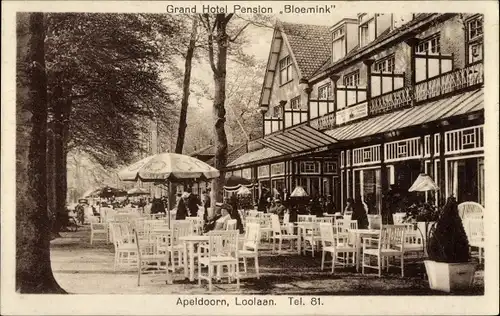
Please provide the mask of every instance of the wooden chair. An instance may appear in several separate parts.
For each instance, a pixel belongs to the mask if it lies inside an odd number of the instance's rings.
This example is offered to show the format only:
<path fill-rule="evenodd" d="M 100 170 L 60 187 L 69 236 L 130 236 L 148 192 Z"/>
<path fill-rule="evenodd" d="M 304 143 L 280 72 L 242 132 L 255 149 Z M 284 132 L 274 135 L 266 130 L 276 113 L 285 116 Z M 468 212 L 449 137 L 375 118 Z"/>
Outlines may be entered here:
<path fill-rule="evenodd" d="M 469 217 L 481 218 L 483 217 L 484 209 L 482 205 L 478 203 L 470 201 L 471 202 L 465 202 L 461 203 L 458 205 L 458 209 L 459 215 L 462 220 Z"/>
<path fill-rule="evenodd" d="M 484 224 L 483 219 L 477 218 L 467 218 L 464 223 L 465 228 L 469 242 L 469 246 L 473 251 L 473 248 L 477 248 L 477 252 L 471 251 L 471 256 L 478 258 L 480 265 L 484 257 Z"/>
<path fill-rule="evenodd" d="M 258 279 L 260 278 L 259 273 L 258 255 L 258 251 L 260 240 L 260 225 L 256 223 L 248 223 L 246 229 L 245 236 L 243 240 L 242 249 L 238 251 L 239 258 L 243 259 L 244 267 L 244 272 L 247 273 L 247 267 L 246 258 L 253 258 L 255 263 L 255 267 L 256 273 Z"/>
<path fill-rule="evenodd" d="M 229 219 L 231 220 L 227 220 L 226 225 L 225 231 L 226 230 L 236 230 L 237 228 L 237 220 L 235 219 Z"/>
<path fill-rule="evenodd" d="M 90 243 L 92 246 L 95 241 L 101 241 L 108 242 L 108 229 L 107 224 L 101 223 L 91 223 L 90 226 L 91 226 L 91 230 Z"/>
<path fill-rule="evenodd" d="M 334 273 L 336 263 L 342 264 L 345 268 L 346 265 L 355 265 L 356 261 L 356 249 L 354 246 L 350 246 L 346 244 L 339 244 L 336 239 L 332 225 L 328 223 L 319 223 L 319 229 L 321 238 L 322 248 L 322 253 L 321 270 L 323 270 L 326 256 L 326 253 L 332 253 L 332 273 Z M 345 256 L 338 256 L 338 254 L 342 254 Z"/>
<path fill-rule="evenodd" d="M 420 232 L 416 226 L 417 225 L 406 223 L 408 224 L 397 224 L 406 226 L 405 227 L 404 244 L 404 248 L 405 257 L 408 253 L 412 254 L 416 254 L 416 258 L 424 255 L 425 251 L 423 232 Z"/>
<path fill-rule="evenodd" d="M 193 232 L 198 235 L 201 235 L 203 231 L 203 217 L 195 216 L 191 217 L 186 217 L 186 220 L 188 220 L 192 222 Z"/>
<path fill-rule="evenodd" d="M 289 234 L 288 231 L 283 231 L 280 224 L 278 215 L 274 214 L 271 215 L 272 241 L 273 245 L 272 252 L 275 253 L 275 242 L 277 238 L 279 244 L 278 249 L 278 253 L 281 253 L 282 244 L 283 240 L 287 240 L 292 241 L 296 241 L 297 245 L 297 251 L 298 249 L 298 245 L 299 235 Z M 299 250 L 297 254 L 300 254 Z"/>
<path fill-rule="evenodd" d="M 301 238 L 303 242 L 303 246 L 302 249 L 304 255 L 306 251 L 311 251 L 312 258 L 314 256 L 314 251 L 318 246 L 320 239 L 319 222 L 314 221 L 312 222 L 301 222 L 302 230 L 302 234 Z M 317 219 L 312 219 L 315 220 Z"/>
<path fill-rule="evenodd" d="M 184 245 L 180 238 L 184 236 L 188 236 L 193 234 L 193 229 L 192 222 L 188 220 L 178 220 L 173 223 L 172 230 L 172 241 L 168 249 L 172 264 L 172 270 L 175 271 L 176 267 L 176 262 L 178 268 L 182 267 L 184 255 Z M 175 257 L 177 253 L 177 258 Z"/>
<path fill-rule="evenodd" d="M 134 231 L 136 240 L 137 254 L 138 261 L 137 265 L 138 271 L 138 286 L 141 286 L 141 274 L 155 274 L 160 273 L 167 276 L 166 283 L 173 284 L 172 279 L 169 273 L 168 262 L 168 256 L 166 252 L 167 246 L 170 241 L 170 237 L 167 232 L 166 235 L 154 235 L 154 241 L 146 240 L 140 240 L 136 231 Z"/>
<path fill-rule="evenodd" d="M 382 219 L 381 215 L 375 215 L 369 214 L 367 215 L 368 221 L 368 228 L 371 229 L 380 229 L 382 225 Z"/>
<path fill-rule="evenodd" d="M 401 276 L 404 277 L 404 243 L 405 225 L 386 225 L 381 228 L 379 238 L 363 238 L 362 269 L 362 273 L 365 274 L 365 267 L 370 268 L 377 269 L 379 277 L 381 277 L 381 273 L 384 266 L 389 270 L 389 258 L 394 257 L 392 258 L 400 257 L 400 262 Z M 370 265 L 370 258 L 374 256 L 377 260 L 377 266 Z M 368 262 L 365 260 L 368 256 Z"/>
<path fill-rule="evenodd" d="M 328 224 L 333 225 L 334 218 L 330 216 L 328 217 L 317 217 L 313 219 L 313 222 L 322 223 L 330 223 Z"/>
<path fill-rule="evenodd" d="M 316 217 L 316 215 L 297 215 L 297 222 L 313 222 Z"/>
<path fill-rule="evenodd" d="M 132 268 L 137 266 L 137 247 L 135 243 L 137 237 L 131 238 L 129 236 L 128 229 L 125 223 L 110 223 L 110 229 L 113 236 L 113 243 L 115 252 L 114 265 L 114 271 L 116 271 L 118 267 L 123 268 Z"/>
<path fill-rule="evenodd" d="M 212 280 L 214 277 L 214 270 L 216 266 L 218 268 L 218 272 L 222 273 L 223 266 L 227 266 L 228 270 L 227 272 L 228 282 L 231 282 L 233 277 L 236 278 L 238 290 L 240 288 L 238 246 L 238 231 L 234 230 L 230 231 L 222 231 L 211 231 L 208 233 L 209 241 L 204 253 L 199 247 L 198 254 L 198 283 L 200 287 L 202 280 L 207 280 L 209 284 L 209 291 L 212 291 Z M 208 273 L 205 275 L 202 274 L 202 266 L 208 267 Z"/>
<path fill-rule="evenodd" d="M 402 212 L 398 212 L 393 214 L 392 213 L 393 220 L 393 224 L 402 224 L 404 219 L 406 215 L 406 213 Z"/>

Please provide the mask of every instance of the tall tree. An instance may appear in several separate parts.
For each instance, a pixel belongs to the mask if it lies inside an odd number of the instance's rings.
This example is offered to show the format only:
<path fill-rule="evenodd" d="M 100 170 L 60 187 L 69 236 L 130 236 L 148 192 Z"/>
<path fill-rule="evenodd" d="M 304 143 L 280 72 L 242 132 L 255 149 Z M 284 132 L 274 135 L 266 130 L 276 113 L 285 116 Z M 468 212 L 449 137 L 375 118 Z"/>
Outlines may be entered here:
<path fill-rule="evenodd" d="M 16 140 L 16 261 L 16 290 L 22 293 L 64 293 L 55 280 L 51 269 L 50 254 L 50 224 L 47 209 L 46 172 L 47 102 L 47 81 L 45 67 L 44 47 L 45 33 L 45 19 L 43 13 L 18 13 L 17 20 L 17 92 L 16 117 L 17 121 Z"/>
<path fill-rule="evenodd" d="M 213 16 L 206 14 L 202 14 L 202 21 L 208 36 L 208 43 L 207 41 L 209 63 L 212 70 L 214 83 L 213 111 L 215 142 L 216 149 L 215 154 L 215 168 L 221 170 L 227 165 L 228 143 L 225 129 L 226 113 L 225 105 L 226 99 L 226 79 L 228 55 L 231 49 L 230 44 L 235 42 L 242 33 L 251 23 L 247 23 L 243 26 L 229 26 L 229 23 L 233 17 L 233 14 L 226 14 L 220 13 Z M 212 181 L 212 201 L 222 201 L 222 188 L 225 177 L 225 173 L 221 172 L 220 177 Z M 239 53 L 240 57 L 245 57 L 238 48 L 238 46 L 234 46 L 232 52 Z M 229 33 L 232 33 L 232 38 Z"/>
<path fill-rule="evenodd" d="M 192 20 L 192 26 L 190 38 L 185 57 L 184 72 L 184 77 L 182 86 L 183 92 L 181 104 L 181 108 L 179 120 L 179 125 L 175 150 L 175 154 L 176 153 L 182 154 L 184 143 L 185 135 L 187 124 L 186 120 L 187 118 L 187 111 L 189 103 L 190 90 L 191 80 L 192 62 L 196 46 L 198 23 L 197 16 L 194 16 Z"/>
<path fill-rule="evenodd" d="M 163 125 L 172 125 L 176 116 L 171 96 L 164 84 L 162 75 L 168 68 L 168 54 L 174 53 L 162 50 L 171 35 L 177 32 L 180 24 L 170 15 L 128 14 L 55 13 L 49 15 L 48 24 L 47 48 L 48 88 L 52 92 L 50 100 L 51 117 L 53 121 L 53 174 L 57 184 L 54 191 L 56 195 L 56 218 L 64 220 L 67 185 L 66 181 L 67 175 L 66 165 L 68 151 L 79 150 L 88 154 L 97 162 L 107 167 L 114 167 L 119 164 L 129 162 L 144 148 L 143 135 L 148 133 L 149 125 L 144 123 L 153 118 Z M 56 232 L 62 225 L 57 221 L 53 228 Z"/>

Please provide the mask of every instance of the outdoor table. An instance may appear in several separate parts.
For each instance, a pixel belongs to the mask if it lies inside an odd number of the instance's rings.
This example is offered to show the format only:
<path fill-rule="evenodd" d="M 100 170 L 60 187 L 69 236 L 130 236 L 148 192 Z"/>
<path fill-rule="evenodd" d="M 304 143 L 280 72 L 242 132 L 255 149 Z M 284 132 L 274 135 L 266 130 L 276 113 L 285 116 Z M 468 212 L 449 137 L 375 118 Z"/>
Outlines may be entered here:
<path fill-rule="evenodd" d="M 372 229 L 353 229 L 349 230 L 349 240 L 353 234 L 355 239 L 356 255 L 356 270 L 359 271 L 360 262 L 361 254 L 361 241 L 363 237 L 374 237 L 379 236 L 380 232 L 380 230 Z"/>
<path fill-rule="evenodd" d="M 183 236 L 178 239 L 183 242 L 184 248 L 183 260 L 184 262 L 184 276 L 187 278 L 189 274 L 189 281 L 194 281 L 194 259 L 195 255 L 194 250 L 194 244 L 201 243 L 205 243 L 209 241 L 209 236 L 203 235 L 191 235 L 187 236 Z M 189 251 L 189 266 L 188 263 L 188 249 Z"/>

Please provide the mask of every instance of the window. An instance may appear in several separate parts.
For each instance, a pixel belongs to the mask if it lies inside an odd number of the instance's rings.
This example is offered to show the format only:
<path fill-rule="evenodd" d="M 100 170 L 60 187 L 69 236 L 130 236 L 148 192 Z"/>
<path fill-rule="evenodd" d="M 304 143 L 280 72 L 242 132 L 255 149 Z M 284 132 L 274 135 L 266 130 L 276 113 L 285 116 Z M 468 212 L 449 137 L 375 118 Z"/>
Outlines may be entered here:
<path fill-rule="evenodd" d="M 300 173 L 319 173 L 319 163 L 314 161 L 302 161 L 300 164 Z"/>
<path fill-rule="evenodd" d="M 330 83 L 326 83 L 328 84 L 323 85 L 318 88 L 318 98 L 321 99 L 327 99 L 331 97 L 332 95 L 332 87 Z"/>
<path fill-rule="evenodd" d="M 280 70 L 280 84 L 282 85 L 292 81 L 292 64 L 290 56 L 288 56 L 280 60 L 279 64 Z"/>
<path fill-rule="evenodd" d="M 382 60 L 375 62 L 374 67 L 374 71 L 377 72 L 391 72 L 395 71 L 395 56 L 393 55 L 390 56 Z"/>
<path fill-rule="evenodd" d="M 468 27 L 469 41 L 473 41 L 473 40 L 477 39 L 483 35 L 483 23 L 482 19 L 478 18 L 476 18 L 468 23 Z"/>
<path fill-rule="evenodd" d="M 329 161 L 331 162 L 325 162 L 324 165 L 324 173 L 332 174 L 336 174 L 337 172 L 337 163 L 335 162 Z"/>
<path fill-rule="evenodd" d="M 416 48 L 416 52 L 418 53 L 425 54 L 439 54 L 440 52 L 440 36 L 441 35 L 437 34 L 427 39 L 425 39 L 419 42 Z"/>
<path fill-rule="evenodd" d="M 375 39 L 376 32 L 375 27 L 375 18 L 371 18 L 367 21 L 361 23 L 361 18 L 362 20 L 363 16 L 360 16 L 359 37 L 359 41 L 360 47 L 364 47 Z"/>
<path fill-rule="evenodd" d="M 300 110 L 301 108 L 301 100 L 300 96 L 294 97 L 296 98 L 291 99 L 290 104 L 292 110 Z"/>
<path fill-rule="evenodd" d="M 468 29 L 467 34 L 468 63 L 472 63 L 483 59 L 483 23 L 482 16 L 480 16 L 475 18 L 467 23 L 467 27 Z"/>
<path fill-rule="evenodd" d="M 333 31 L 332 52 L 332 61 L 334 62 L 340 59 L 345 56 L 346 52 L 346 42 L 344 28 L 343 26 Z"/>
<path fill-rule="evenodd" d="M 358 70 L 344 76 L 343 81 L 344 86 L 358 86 L 359 84 L 359 70 Z"/>

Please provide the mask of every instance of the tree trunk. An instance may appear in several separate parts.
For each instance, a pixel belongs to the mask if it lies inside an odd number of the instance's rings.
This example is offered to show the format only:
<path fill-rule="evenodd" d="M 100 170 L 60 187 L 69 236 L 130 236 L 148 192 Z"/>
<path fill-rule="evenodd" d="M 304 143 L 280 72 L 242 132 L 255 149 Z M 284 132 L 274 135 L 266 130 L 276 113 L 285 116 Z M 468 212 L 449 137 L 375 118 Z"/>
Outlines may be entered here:
<path fill-rule="evenodd" d="M 175 153 L 182 154 L 185 137 L 185 133 L 187 126 L 187 112 L 189 101 L 190 89 L 192 62 L 193 57 L 196 43 L 197 29 L 197 19 L 195 16 L 193 19 L 192 29 L 189 43 L 185 59 L 185 69 L 183 83 L 183 94 L 181 104 L 181 108 L 177 140 L 175 149 Z"/>
<path fill-rule="evenodd" d="M 50 258 L 50 223 L 47 210 L 47 180 L 46 159 L 47 137 L 47 81 L 45 69 L 44 50 L 45 28 L 43 13 L 18 13 L 17 18 L 17 92 L 16 117 L 17 121 L 16 142 L 16 291 L 23 293 L 66 293 L 59 286 L 55 280 L 52 272 Z"/>
<path fill-rule="evenodd" d="M 71 109 L 71 97 L 63 97 L 70 92 L 63 93 L 63 88 L 59 86 L 56 90 L 61 92 L 54 96 L 53 106 L 54 110 L 54 126 L 55 144 L 54 149 L 55 155 L 54 164 L 55 168 L 54 171 L 55 182 L 56 213 L 55 222 L 52 233 L 56 234 L 66 229 L 68 222 L 68 214 L 66 208 L 67 186 L 67 152 L 66 148 L 69 120 L 69 116 Z"/>
<path fill-rule="evenodd" d="M 215 136 L 215 144 L 216 148 L 215 157 L 215 169 L 222 170 L 227 165 L 227 156 L 228 148 L 227 137 L 225 131 L 225 102 L 227 54 L 227 50 L 229 42 L 227 31 L 227 23 L 225 14 L 217 14 L 216 18 L 217 32 L 216 36 L 217 48 L 217 61 L 216 72 L 214 72 L 214 84 L 215 88 L 214 95 L 213 109 Z M 224 199 L 222 191 L 226 174 L 221 170 L 220 176 L 212 181 L 212 200 L 220 202 Z"/>
<path fill-rule="evenodd" d="M 54 232 L 56 213 L 57 206 L 56 201 L 56 189 L 55 166 L 55 141 L 53 113 L 52 106 L 49 109 L 49 115 L 47 132 L 47 148 L 46 152 L 47 166 L 47 208 L 50 222 L 52 227 L 51 231 Z M 57 235 L 53 237 L 61 237 Z"/>

